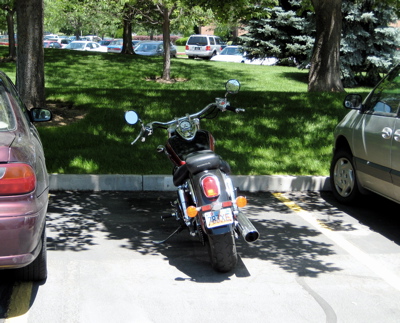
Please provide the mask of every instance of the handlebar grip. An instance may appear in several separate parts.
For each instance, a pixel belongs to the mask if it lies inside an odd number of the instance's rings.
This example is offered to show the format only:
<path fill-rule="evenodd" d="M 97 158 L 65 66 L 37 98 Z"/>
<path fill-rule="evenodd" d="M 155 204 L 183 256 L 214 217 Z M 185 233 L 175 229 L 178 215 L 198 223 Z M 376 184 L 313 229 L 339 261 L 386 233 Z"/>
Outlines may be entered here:
<path fill-rule="evenodd" d="M 233 112 L 237 113 L 241 112 L 245 112 L 245 109 L 237 108 L 231 106 L 227 106 L 226 109 Z"/>

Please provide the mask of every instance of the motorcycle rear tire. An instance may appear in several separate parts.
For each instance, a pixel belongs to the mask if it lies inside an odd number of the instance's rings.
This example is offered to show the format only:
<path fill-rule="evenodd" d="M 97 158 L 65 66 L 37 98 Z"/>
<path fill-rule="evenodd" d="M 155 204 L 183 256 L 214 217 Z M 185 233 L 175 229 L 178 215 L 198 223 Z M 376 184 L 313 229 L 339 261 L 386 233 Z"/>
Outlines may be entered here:
<path fill-rule="evenodd" d="M 234 232 L 228 232 L 224 234 L 208 236 L 208 240 L 207 243 L 208 247 L 208 251 L 211 263 L 213 269 L 219 272 L 228 272 L 235 268 L 238 259 L 237 254 Z"/>

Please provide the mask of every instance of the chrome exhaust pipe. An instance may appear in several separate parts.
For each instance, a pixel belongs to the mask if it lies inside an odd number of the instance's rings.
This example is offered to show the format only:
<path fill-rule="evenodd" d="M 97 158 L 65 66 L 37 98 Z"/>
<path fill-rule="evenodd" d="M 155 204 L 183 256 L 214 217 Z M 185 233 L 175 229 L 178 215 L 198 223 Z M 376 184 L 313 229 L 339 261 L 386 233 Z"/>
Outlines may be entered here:
<path fill-rule="evenodd" d="M 246 242 L 250 243 L 251 242 L 255 242 L 259 237 L 259 233 L 257 230 L 247 217 L 241 212 L 239 212 L 237 216 L 238 225 L 237 226 L 239 232 Z"/>

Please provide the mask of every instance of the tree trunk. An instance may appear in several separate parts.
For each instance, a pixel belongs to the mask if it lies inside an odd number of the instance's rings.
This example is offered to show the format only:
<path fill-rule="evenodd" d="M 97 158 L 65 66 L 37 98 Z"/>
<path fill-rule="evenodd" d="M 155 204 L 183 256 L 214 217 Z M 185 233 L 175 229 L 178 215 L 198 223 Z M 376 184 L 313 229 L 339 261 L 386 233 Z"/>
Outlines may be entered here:
<path fill-rule="evenodd" d="M 342 92 L 344 89 L 341 81 L 339 53 L 340 49 L 340 40 L 342 24 L 342 16 L 341 12 L 342 0 L 312 0 L 316 15 L 316 36 L 310 68 L 308 90 L 311 92 Z"/>
<path fill-rule="evenodd" d="M 14 26 L 14 15 L 15 9 L 9 9 L 8 11 L 7 9 L 7 14 L 6 16 L 8 33 L 9 41 L 9 56 L 11 59 L 16 60 L 16 49 L 14 33 L 15 33 Z"/>
<path fill-rule="evenodd" d="M 121 53 L 124 54 L 134 54 L 133 46 L 132 41 L 132 18 L 133 20 L 132 13 L 128 11 L 130 11 L 134 10 L 127 4 L 125 4 L 123 19 L 123 45 Z"/>
<path fill-rule="evenodd" d="M 164 57 L 163 74 L 162 79 L 168 81 L 170 80 L 171 58 L 170 53 L 171 46 L 170 37 L 170 15 L 168 9 L 169 8 L 164 7 L 163 12 L 164 19 L 163 20 L 163 37 Z"/>
<path fill-rule="evenodd" d="M 20 95 L 27 108 L 42 107 L 45 105 L 44 70 L 43 30 L 43 0 L 16 0 L 15 4 L 16 8 L 18 32 L 17 61 L 16 85 Z"/>

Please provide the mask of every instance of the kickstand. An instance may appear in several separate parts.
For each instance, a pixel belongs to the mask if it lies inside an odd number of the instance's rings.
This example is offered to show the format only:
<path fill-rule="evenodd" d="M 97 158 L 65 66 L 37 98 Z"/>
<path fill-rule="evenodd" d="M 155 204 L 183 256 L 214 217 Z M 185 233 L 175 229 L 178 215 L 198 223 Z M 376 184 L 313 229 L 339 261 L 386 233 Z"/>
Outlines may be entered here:
<path fill-rule="evenodd" d="M 180 233 L 184 228 L 185 230 L 185 226 L 183 225 L 182 225 L 178 227 L 173 233 L 169 235 L 166 239 L 162 240 L 153 241 L 154 244 L 162 244 L 168 240 L 173 236 L 176 234 Z"/>

